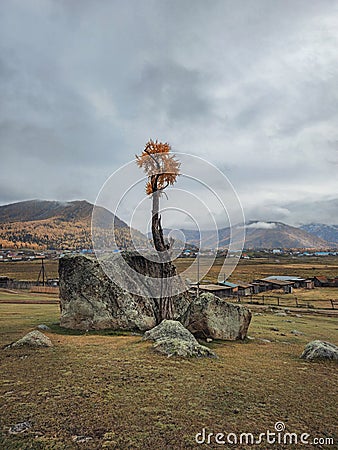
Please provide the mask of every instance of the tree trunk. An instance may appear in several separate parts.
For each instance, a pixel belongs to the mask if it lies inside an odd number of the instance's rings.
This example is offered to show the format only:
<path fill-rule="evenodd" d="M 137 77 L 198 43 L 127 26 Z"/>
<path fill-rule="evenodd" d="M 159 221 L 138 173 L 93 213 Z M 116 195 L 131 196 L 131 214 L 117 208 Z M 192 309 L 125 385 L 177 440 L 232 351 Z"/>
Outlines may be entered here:
<path fill-rule="evenodd" d="M 153 241 L 155 248 L 158 252 L 166 252 L 167 248 L 164 241 L 163 235 L 163 231 L 161 225 L 161 218 L 159 214 L 159 205 L 160 191 L 155 191 L 152 195 L 152 231 Z"/>
<path fill-rule="evenodd" d="M 159 214 L 159 207 L 160 191 L 155 191 L 152 195 L 152 232 L 153 242 L 159 256 L 161 267 L 161 295 L 158 306 L 158 323 L 165 319 L 172 319 L 174 314 L 173 307 L 173 301 L 171 293 L 169 278 L 176 274 L 175 268 L 169 260 L 168 255 L 169 245 L 164 242 L 163 231 L 161 224 L 161 218 Z"/>

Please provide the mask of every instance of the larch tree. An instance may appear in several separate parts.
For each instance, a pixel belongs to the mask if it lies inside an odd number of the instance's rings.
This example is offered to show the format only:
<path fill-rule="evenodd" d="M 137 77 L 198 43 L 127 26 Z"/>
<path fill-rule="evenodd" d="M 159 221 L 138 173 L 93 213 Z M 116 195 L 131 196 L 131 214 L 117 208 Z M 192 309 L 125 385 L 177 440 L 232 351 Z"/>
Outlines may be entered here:
<path fill-rule="evenodd" d="M 150 140 L 146 144 L 144 149 L 141 155 L 136 155 L 136 162 L 139 167 L 142 168 L 148 177 L 146 185 L 146 194 L 152 197 L 152 218 L 151 222 L 153 243 L 155 248 L 158 253 L 161 264 L 162 284 L 163 288 L 162 293 L 158 307 L 158 321 L 173 318 L 173 302 L 170 293 L 170 282 L 163 280 L 169 278 L 176 274 L 175 266 L 170 263 L 170 250 L 173 244 L 172 240 L 167 241 L 164 237 L 161 221 L 160 208 L 160 197 L 164 194 L 164 190 L 169 186 L 175 183 L 180 172 L 180 163 L 171 152 L 171 146 L 167 143 Z"/>

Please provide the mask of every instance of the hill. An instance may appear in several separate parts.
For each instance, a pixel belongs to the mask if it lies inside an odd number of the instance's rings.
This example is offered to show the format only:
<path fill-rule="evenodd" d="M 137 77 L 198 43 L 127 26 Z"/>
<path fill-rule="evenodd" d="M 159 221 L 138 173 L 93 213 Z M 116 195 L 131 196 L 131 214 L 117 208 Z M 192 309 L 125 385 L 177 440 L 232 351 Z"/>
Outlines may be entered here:
<path fill-rule="evenodd" d="M 327 241 L 333 245 L 334 246 L 338 246 L 338 225 L 329 225 L 317 223 L 313 223 L 306 225 L 302 225 L 300 228 L 305 231 L 311 234 Z"/>
<path fill-rule="evenodd" d="M 38 200 L 31 200 L 0 206 L 0 245 L 7 247 L 42 249 L 72 249 L 91 248 L 91 219 L 94 205 L 86 201 L 77 201 L 65 202 Z M 298 248 L 317 249 L 338 246 L 338 227 L 319 224 L 304 225 L 300 229 L 280 222 L 270 222 L 252 221 L 246 224 L 246 236 L 245 249 L 274 248 Z M 99 207 L 95 227 L 100 233 L 100 241 L 106 246 L 111 247 L 111 229 L 113 225 L 118 246 L 122 248 L 132 248 L 131 231 L 136 244 L 146 248 L 148 244 L 146 236 L 136 230 L 131 230 L 128 225 L 105 208 Z M 230 233 L 230 228 L 226 227 L 218 230 L 218 234 L 213 231 L 203 231 L 205 248 L 216 248 L 219 238 L 218 248 L 225 248 L 229 245 Z M 182 229 L 185 236 L 187 245 L 199 247 L 200 231 Z M 240 229 L 235 226 L 232 230 L 232 237 L 235 243 L 238 238 Z M 170 230 L 164 230 L 166 234 Z"/>
<path fill-rule="evenodd" d="M 272 222 L 250 221 L 246 226 L 246 230 L 245 249 L 253 249 L 294 248 L 301 248 L 312 249 L 327 248 L 331 246 L 329 242 L 306 231 L 299 228 L 288 225 L 281 222 Z M 219 240 L 218 246 L 221 248 L 227 247 L 230 240 L 230 228 L 226 227 L 218 230 L 218 235 L 213 231 L 203 231 L 205 247 L 210 248 L 217 248 L 217 236 Z M 198 246 L 200 235 L 198 230 L 190 230 L 182 229 L 188 243 Z M 232 238 L 235 243 L 239 236 L 240 228 L 232 227 Z"/>
<path fill-rule="evenodd" d="M 8 205 L 0 206 L 0 244 L 4 247 L 31 248 L 36 249 L 72 249 L 91 248 L 91 219 L 94 205 L 86 201 L 59 202 L 55 201 L 31 200 Z M 132 246 L 129 226 L 105 208 L 98 207 L 98 219 L 95 224 L 100 231 L 106 244 L 110 246 L 111 229 L 114 225 L 116 240 L 119 247 L 126 248 Z M 145 245 L 147 240 L 145 236 L 136 230 L 132 230 L 134 238 L 139 245 Z"/>
<path fill-rule="evenodd" d="M 329 243 L 325 240 L 315 236 L 299 228 L 288 225 L 281 222 L 249 222 L 246 227 L 246 248 L 299 248 L 316 249 L 330 247 Z"/>

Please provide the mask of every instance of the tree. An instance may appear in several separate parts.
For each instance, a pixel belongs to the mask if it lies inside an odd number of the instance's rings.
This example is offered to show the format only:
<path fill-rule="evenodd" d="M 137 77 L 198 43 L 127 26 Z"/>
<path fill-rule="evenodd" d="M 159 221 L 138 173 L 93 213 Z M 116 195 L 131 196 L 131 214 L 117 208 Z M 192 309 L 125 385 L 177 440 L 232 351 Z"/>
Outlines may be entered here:
<path fill-rule="evenodd" d="M 155 248 L 158 252 L 167 252 L 170 248 L 173 242 L 165 242 L 163 234 L 163 230 L 161 224 L 161 217 L 159 213 L 160 209 L 160 197 L 168 186 L 175 183 L 179 174 L 180 164 L 176 159 L 174 154 L 170 154 L 171 146 L 167 143 L 149 140 L 146 145 L 141 155 L 136 155 L 136 161 L 139 167 L 143 168 L 148 177 L 146 185 L 146 194 L 152 196 L 152 235 Z"/>
<path fill-rule="evenodd" d="M 139 167 L 143 169 L 148 177 L 146 185 L 146 194 L 152 197 L 152 235 L 154 246 L 158 254 L 161 265 L 161 296 L 158 303 L 157 320 L 159 324 L 164 319 L 172 319 L 174 314 L 173 307 L 173 299 L 171 295 L 170 278 L 176 275 L 176 268 L 170 261 L 169 254 L 174 240 L 168 242 L 164 239 L 160 211 L 160 198 L 166 188 L 175 183 L 179 174 L 180 163 L 171 152 L 171 146 L 167 143 L 150 140 L 146 144 L 144 149 L 141 155 L 136 155 L 136 162 Z"/>

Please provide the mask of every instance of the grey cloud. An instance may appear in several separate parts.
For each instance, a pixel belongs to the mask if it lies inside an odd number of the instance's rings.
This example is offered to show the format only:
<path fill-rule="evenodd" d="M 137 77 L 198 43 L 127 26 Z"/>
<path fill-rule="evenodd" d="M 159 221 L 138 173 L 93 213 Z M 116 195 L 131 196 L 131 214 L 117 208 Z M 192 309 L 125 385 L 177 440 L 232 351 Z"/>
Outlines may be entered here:
<path fill-rule="evenodd" d="M 338 38 L 338 7 L 334 2 L 323 0 L 305 1 L 278 0 L 238 1 L 119 1 L 109 2 L 50 0 L 39 2 L 28 0 L 24 2 L 3 1 L 0 6 L 0 145 L 1 167 L 0 202 L 41 197 L 62 200 L 79 197 L 93 200 L 108 175 L 121 165 L 131 160 L 150 136 L 169 141 L 175 150 L 202 156 L 220 167 L 228 176 L 241 197 L 247 218 L 266 220 L 284 220 L 293 223 L 313 221 L 315 203 L 317 214 L 329 223 L 338 222 L 337 208 L 332 206 L 338 190 L 336 173 L 337 155 L 338 67 L 336 61 Z"/>
<path fill-rule="evenodd" d="M 167 116 L 169 120 L 174 122 L 181 121 L 194 121 L 194 119 L 203 118 L 212 115 L 212 104 L 205 91 L 207 83 L 202 73 L 196 70 L 187 69 L 183 66 L 172 63 L 165 63 L 160 66 L 153 64 L 148 64 L 141 73 L 140 77 L 133 90 L 133 94 L 141 96 L 147 100 L 149 110 L 156 109 L 161 109 Z"/>

